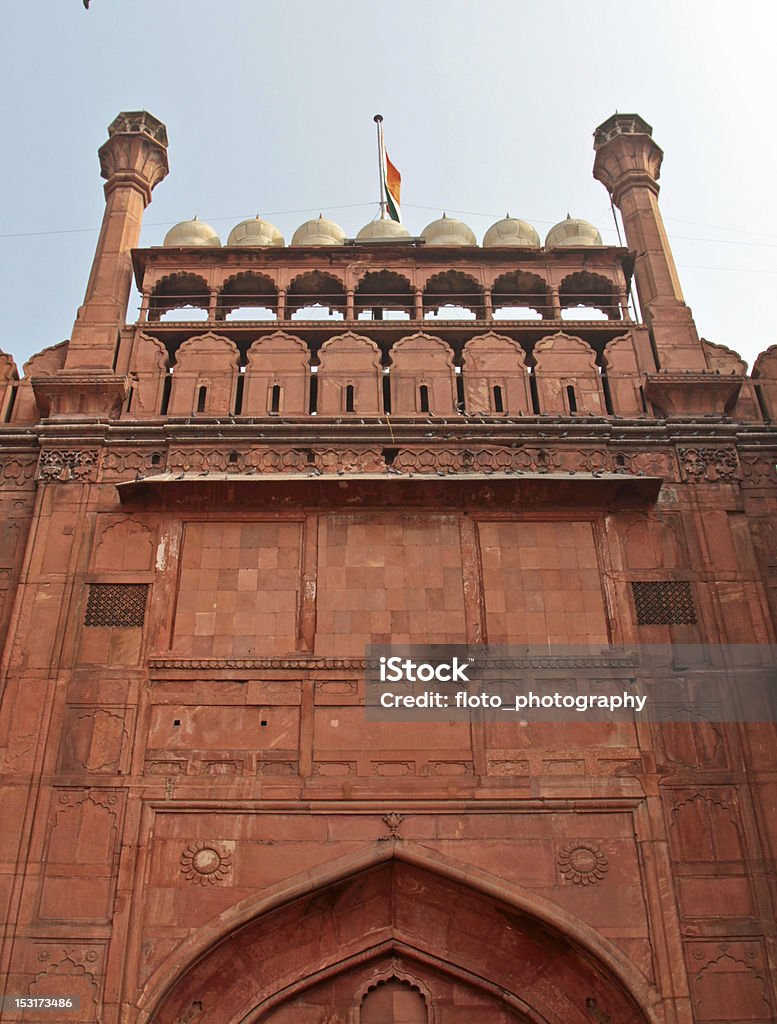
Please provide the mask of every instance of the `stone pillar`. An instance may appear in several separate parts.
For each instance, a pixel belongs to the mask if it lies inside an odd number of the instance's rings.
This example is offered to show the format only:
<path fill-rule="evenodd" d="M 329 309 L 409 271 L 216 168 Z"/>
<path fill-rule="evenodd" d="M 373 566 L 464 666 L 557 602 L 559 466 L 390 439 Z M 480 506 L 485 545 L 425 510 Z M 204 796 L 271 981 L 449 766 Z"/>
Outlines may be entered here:
<path fill-rule="evenodd" d="M 603 183 L 621 212 L 628 246 L 636 254 L 635 280 L 643 316 L 652 333 L 662 370 L 704 372 L 706 361 L 690 310 L 685 304 L 672 254 L 657 201 L 659 189 L 658 182 L 663 153 L 652 138 L 652 127 L 636 114 L 616 114 L 599 126 L 594 135 L 595 158 L 593 172 L 595 178 Z"/>
<path fill-rule="evenodd" d="M 287 289 L 283 288 L 279 288 L 277 302 L 277 320 L 282 321 L 286 319 L 286 309 Z"/>
<path fill-rule="evenodd" d="M 414 290 L 414 311 L 416 320 L 421 321 L 424 319 L 423 292 L 419 287 Z"/>
<path fill-rule="evenodd" d="M 489 321 L 493 320 L 493 305 L 492 292 L 491 288 L 486 288 L 484 291 L 484 309 L 485 319 Z"/>
<path fill-rule="evenodd" d="M 355 289 L 349 288 L 346 294 L 346 308 L 345 317 L 346 321 L 353 321 L 355 318 Z"/>
<path fill-rule="evenodd" d="M 68 350 L 65 371 L 112 374 L 118 332 L 125 322 L 132 281 L 131 251 L 139 242 L 143 212 L 151 200 L 152 190 L 168 173 L 166 128 L 163 123 L 145 111 L 121 113 L 108 128 L 109 138 L 99 150 L 101 173 L 105 180 L 106 207 L 84 301 L 78 312 Z"/>
<path fill-rule="evenodd" d="M 550 286 L 548 293 L 548 298 L 551 311 L 551 319 L 556 320 L 561 320 L 561 305 L 560 300 L 559 287 L 555 284 Z"/>

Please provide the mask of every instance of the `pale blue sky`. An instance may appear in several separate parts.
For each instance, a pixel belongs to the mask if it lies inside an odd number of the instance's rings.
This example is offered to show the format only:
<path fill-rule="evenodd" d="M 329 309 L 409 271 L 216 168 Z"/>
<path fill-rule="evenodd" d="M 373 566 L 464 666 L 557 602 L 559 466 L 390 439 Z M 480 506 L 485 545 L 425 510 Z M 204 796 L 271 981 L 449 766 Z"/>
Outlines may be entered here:
<path fill-rule="evenodd" d="M 7 3 L 1 87 L 5 98 L 0 263 L 4 292 L 0 345 L 21 363 L 35 351 L 68 337 L 86 282 L 104 204 L 96 150 L 106 137 L 106 126 L 120 110 L 148 109 L 168 124 L 171 174 L 156 190 L 145 220 L 142 244 L 159 244 L 170 224 L 197 214 L 225 238 L 235 222 L 260 211 L 290 237 L 297 225 L 322 210 L 351 234 L 372 218 L 377 197 L 373 113 L 384 114 L 388 151 L 403 175 L 403 218 L 414 233 L 444 210 L 468 222 L 478 236 L 505 211 L 533 222 L 541 236 L 567 213 L 594 221 L 607 241 L 615 241 L 607 193 L 592 177 L 592 130 L 615 109 L 643 114 L 665 152 L 661 203 L 686 296 L 703 336 L 741 351 L 749 360 L 777 339 L 769 314 L 777 281 L 777 137 L 773 115 L 775 14 L 770 3 L 709 0 L 588 0 L 396 0 L 391 5 L 364 0 L 285 0 L 92 0 L 89 12 L 79 0 Z"/>

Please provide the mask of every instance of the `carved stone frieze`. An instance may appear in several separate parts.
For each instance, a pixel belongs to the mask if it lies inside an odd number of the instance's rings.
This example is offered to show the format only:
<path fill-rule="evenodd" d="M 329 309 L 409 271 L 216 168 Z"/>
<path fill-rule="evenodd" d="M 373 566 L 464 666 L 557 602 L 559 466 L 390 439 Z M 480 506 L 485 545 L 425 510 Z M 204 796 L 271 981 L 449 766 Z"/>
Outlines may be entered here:
<path fill-rule="evenodd" d="M 110 478 L 131 476 L 144 476 L 164 470 L 166 458 L 164 452 L 160 450 L 139 451 L 134 449 L 127 451 L 110 450 L 104 456 L 102 467 L 103 475 Z"/>
<path fill-rule="evenodd" d="M 52 449 L 41 450 L 38 466 L 38 479 L 44 482 L 90 482 L 96 480 L 99 461 L 99 449 Z"/>
<path fill-rule="evenodd" d="M 30 485 L 35 475 L 35 470 L 38 459 L 34 456 L 8 456 L 0 461 L 0 480 L 5 487 L 21 489 Z"/>
<path fill-rule="evenodd" d="M 740 463 L 745 484 L 756 485 L 777 483 L 777 452 L 774 452 L 771 457 L 767 454 L 756 456 L 740 456 Z"/>
<path fill-rule="evenodd" d="M 678 451 L 681 467 L 684 479 L 692 483 L 709 482 L 727 482 L 739 479 L 740 475 L 739 464 L 736 449 L 732 447 L 680 447 Z"/>
<path fill-rule="evenodd" d="M 562 447 L 558 448 L 497 446 L 445 447 L 401 447 L 397 449 L 376 447 L 317 448 L 269 448 L 233 449 L 226 445 L 222 447 L 197 446 L 172 448 L 166 461 L 161 452 L 112 452 L 105 458 L 104 471 L 112 475 L 133 472 L 144 476 L 157 472 L 201 474 L 212 473 L 247 474 L 259 473 L 342 474 L 372 474 L 376 473 L 454 475 L 458 474 L 537 473 L 600 473 L 609 472 L 668 477 L 675 477 L 673 458 L 669 453 L 655 452 L 624 453 L 611 451 L 605 446 Z"/>

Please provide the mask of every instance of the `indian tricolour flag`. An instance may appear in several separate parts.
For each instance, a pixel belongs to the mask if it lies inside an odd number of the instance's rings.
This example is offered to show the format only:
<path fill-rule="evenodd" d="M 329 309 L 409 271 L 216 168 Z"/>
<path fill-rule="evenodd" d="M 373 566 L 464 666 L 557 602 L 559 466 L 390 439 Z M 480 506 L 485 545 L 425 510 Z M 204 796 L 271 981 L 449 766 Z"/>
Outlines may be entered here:
<path fill-rule="evenodd" d="M 387 156 L 385 145 L 381 145 L 381 162 L 383 186 L 387 213 L 390 219 L 401 223 L 400 196 L 401 177 L 399 172 Z"/>

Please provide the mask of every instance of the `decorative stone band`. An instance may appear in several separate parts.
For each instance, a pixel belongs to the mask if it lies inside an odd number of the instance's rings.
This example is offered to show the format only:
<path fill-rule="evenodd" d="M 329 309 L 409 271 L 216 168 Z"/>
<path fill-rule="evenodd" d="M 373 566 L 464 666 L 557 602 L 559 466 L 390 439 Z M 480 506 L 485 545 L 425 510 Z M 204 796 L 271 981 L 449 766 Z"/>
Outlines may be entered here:
<path fill-rule="evenodd" d="M 354 474 L 421 474 L 449 475 L 479 473 L 613 473 L 626 476 L 655 476 L 673 479 L 678 475 L 673 451 L 633 451 L 586 445 L 561 447 L 487 446 L 473 445 L 469 446 L 369 447 L 261 447 L 241 448 L 198 446 L 173 448 L 167 453 L 111 450 L 105 457 L 103 468 L 106 478 L 126 479 L 128 473 L 135 477 L 159 473 L 223 473 L 240 475 L 290 473 L 312 476 Z"/>
<path fill-rule="evenodd" d="M 342 659 L 300 655 L 286 658 L 221 659 L 150 658 L 148 664 L 150 671 L 178 669 L 183 670 L 258 669 L 325 670 L 362 670 L 377 667 L 378 659 Z M 553 670 L 562 669 L 633 669 L 638 663 L 636 656 L 630 653 L 596 656 L 528 656 L 524 658 L 489 658 L 488 668 Z"/>

